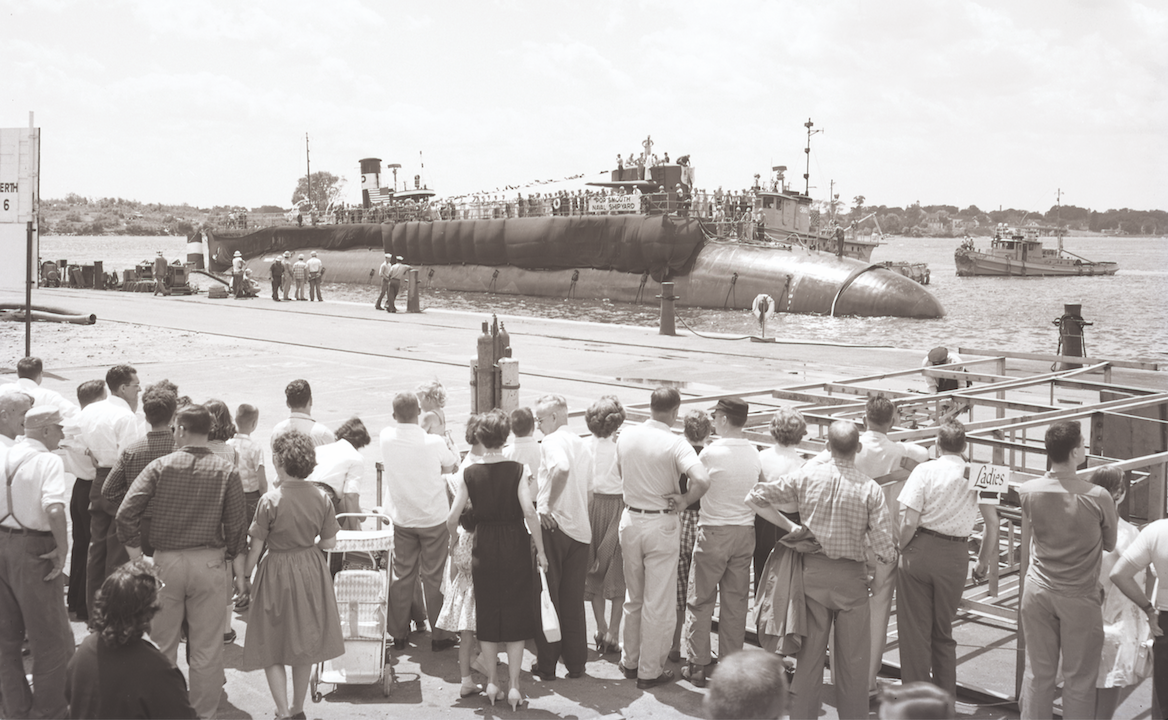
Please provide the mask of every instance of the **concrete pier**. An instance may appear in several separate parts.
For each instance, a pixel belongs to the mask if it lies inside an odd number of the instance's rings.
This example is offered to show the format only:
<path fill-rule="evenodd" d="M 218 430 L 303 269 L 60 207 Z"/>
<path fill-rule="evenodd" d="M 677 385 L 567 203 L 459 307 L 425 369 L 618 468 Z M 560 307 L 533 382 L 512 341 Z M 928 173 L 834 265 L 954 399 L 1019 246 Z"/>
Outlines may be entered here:
<path fill-rule="evenodd" d="M 375 435 L 391 422 L 391 396 L 437 378 L 447 387 L 447 423 L 459 441 L 471 401 L 466 367 L 482 322 L 492 309 L 477 313 L 425 310 L 419 314 L 377 312 L 370 305 L 346 303 L 276 303 L 263 297 L 244 301 L 210 300 L 203 296 L 161 298 L 83 290 L 37 290 L 32 301 L 97 314 L 95 327 L 33 325 L 32 353 L 46 358 L 46 386 L 72 397 L 79 382 L 102 377 L 110 365 L 123 362 L 136 366 L 143 386 L 167 377 L 196 402 L 219 397 L 233 409 L 245 401 L 261 409 L 257 441 L 268 448 L 271 428 L 287 415 L 282 391 L 289 380 L 305 377 L 313 387 L 315 418 L 333 428 L 354 414 L 360 416 L 376 439 L 362 451 L 367 463 L 360 499 L 366 508 L 376 503 L 374 463 L 382 459 Z M 926 348 L 865 347 L 783 342 L 766 344 L 703 338 L 684 332 L 671 337 L 646 328 L 509 316 L 504 319 L 520 369 L 520 405 L 532 405 L 541 394 L 554 392 L 567 397 L 574 430 L 586 431 L 580 413 L 599 395 L 612 393 L 628 404 L 647 403 L 650 389 L 664 383 L 676 385 L 685 397 L 738 393 L 919 367 Z M 432 653 L 427 635 L 414 634 L 409 649 L 392 657 L 398 682 L 391 697 L 383 698 L 379 686 L 326 687 L 323 703 L 305 705 L 309 718 L 376 717 L 408 713 L 421 717 L 509 716 L 511 710 L 499 704 L 493 711 L 482 696 L 459 699 L 457 649 Z M 599 656 L 592 650 L 585 678 L 544 683 L 529 677 L 530 654 L 524 661 L 523 690 L 531 702 L 517 714 L 526 717 L 701 717 L 702 691 L 681 680 L 646 692 L 621 677 L 616 655 Z M 240 637 L 227 653 L 227 693 L 219 712 L 223 718 L 266 718 L 274 708 L 262 673 L 240 671 L 247 616 L 236 614 L 233 625 Z M 982 645 L 973 685 L 1013 693 L 1012 634 L 964 625 L 961 642 Z M 979 706 L 960 702 L 960 717 L 992 718 L 1018 717 L 1015 711 L 993 705 Z M 1122 704 L 1116 717 L 1134 717 L 1147 710 L 1148 682 Z M 0 336 L 1 361 L 10 371 L 24 349 L 6 329 Z M 61 342 L 76 344 L 60 356 L 73 359 L 54 365 L 50 360 Z M 1141 373 L 1140 384 L 1147 386 L 1149 377 L 1163 384 L 1162 374 Z M 913 338 L 890 338 L 891 342 L 911 346 Z M 830 703 L 823 718 L 838 717 Z M 73 625 L 79 640 L 85 627 Z"/>

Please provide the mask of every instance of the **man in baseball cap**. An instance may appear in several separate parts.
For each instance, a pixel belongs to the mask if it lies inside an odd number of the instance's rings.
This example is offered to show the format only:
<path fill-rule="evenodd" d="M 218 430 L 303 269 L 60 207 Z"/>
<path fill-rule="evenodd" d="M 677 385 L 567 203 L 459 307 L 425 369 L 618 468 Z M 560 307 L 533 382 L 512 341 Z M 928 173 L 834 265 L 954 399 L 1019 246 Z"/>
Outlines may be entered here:
<path fill-rule="evenodd" d="M 9 717 L 64 717 L 68 710 L 65 697 L 66 667 L 75 647 L 65 605 L 63 569 L 68 549 L 65 512 L 66 497 L 63 461 L 53 453 L 63 436 L 60 410 L 48 405 L 31 408 L 24 417 L 24 438 L 5 453 L 5 465 L 10 477 L 9 493 L 0 493 L 0 602 L 0 657 L 0 678 L 9 691 L 3 700 Z M 27 633 L 32 656 L 32 691 L 25 675 L 21 653 L 22 641 Z"/>

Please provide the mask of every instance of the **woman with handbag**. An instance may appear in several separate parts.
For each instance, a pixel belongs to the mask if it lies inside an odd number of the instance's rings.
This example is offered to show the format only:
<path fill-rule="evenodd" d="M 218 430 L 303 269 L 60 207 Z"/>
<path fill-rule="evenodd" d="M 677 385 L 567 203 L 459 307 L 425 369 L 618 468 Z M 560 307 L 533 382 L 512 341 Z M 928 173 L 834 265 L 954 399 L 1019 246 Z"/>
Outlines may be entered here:
<path fill-rule="evenodd" d="M 484 657 L 495 658 L 500 642 L 506 645 L 510 678 L 507 700 L 514 710 L 524 700 L 518 684 L 525 641 L 534 638 L 539 629 L 536 610 L 537 588 L 530 549 L 534 541 L 539 569 L 546 570 L 547 565 L 539 523 L 526 479 L 527 471 L 525 465 L 503 458 L 502 447 L 510 432 L 510 422 L 506 414 L 497 409 L 480 416 L 475 435 L 484 450 L 482 461 L 464 468 L 462 481 L 458 484 L 447 525 L 455 529 L 468 499 L 473 504 L 477 523 L 472 558 L 477 635 Z M 492 705 L 504 696 L 497 683 L 497 664 L 489 661 L 486 694 Z"/>

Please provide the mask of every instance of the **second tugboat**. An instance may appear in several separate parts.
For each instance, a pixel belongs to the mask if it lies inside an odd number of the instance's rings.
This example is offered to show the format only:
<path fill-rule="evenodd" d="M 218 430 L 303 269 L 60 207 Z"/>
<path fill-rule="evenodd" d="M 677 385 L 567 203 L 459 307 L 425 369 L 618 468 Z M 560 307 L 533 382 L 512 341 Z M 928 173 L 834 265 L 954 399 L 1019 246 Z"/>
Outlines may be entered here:
<path fill-rule="evenodd" d="M 989 249 L 977 250 L 971 237 L 967 237 L 955 252 L 956 275 L 960 277 L 973 276 L 1075 276 L 1114 275 L 1119 269 L 1118 263 L 1092 261 L 1065 250 L 1063 246 L 1063 229 L 1034 226 L 1012 228 L 1004 224 L 999 224 Z M 1058 239 L 1058 249 L 1046 249 L 1038 238 L 1042 231 L 1052 232 Z"/>

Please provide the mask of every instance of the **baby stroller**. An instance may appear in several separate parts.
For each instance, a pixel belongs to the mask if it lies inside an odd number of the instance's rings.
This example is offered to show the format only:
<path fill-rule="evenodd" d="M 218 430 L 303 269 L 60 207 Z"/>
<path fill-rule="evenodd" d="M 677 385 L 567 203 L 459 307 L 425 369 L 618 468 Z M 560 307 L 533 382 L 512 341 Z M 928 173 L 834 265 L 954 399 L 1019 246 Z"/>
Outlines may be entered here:
<path fill-rule="evenodd" d="M 336 517 L 379 518 L 389 524 L 382 530 L 339 530 L 335 547 L 328 552 L 368 556 L 368 562 L 360 565 L 373 569 L 341 569 L 334 578 L 334 587 L 346 652 L 340 657 L 313 666 L 310 678 L 310 694 L 313 702 L 320 702 L 324 695 L 319 689 L 320 684 L 381 684 L 383 695 L 389 696 L 394 682 L 392 667 L 386 664 L 388 602 L 390 581 L 390 560 L 393 544 L 393 528 L 389 518 L 381 513 L 344 513 Z"/>

